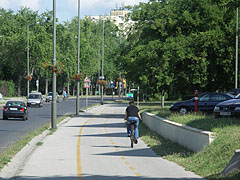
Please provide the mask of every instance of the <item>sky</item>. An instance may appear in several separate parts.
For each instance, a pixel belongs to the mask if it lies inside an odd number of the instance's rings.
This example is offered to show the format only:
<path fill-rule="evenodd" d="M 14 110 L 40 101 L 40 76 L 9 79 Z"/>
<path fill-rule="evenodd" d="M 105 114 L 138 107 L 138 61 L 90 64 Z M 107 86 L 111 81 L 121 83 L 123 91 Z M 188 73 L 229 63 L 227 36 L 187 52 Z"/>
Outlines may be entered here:
<path fill-rule="evenodd" d="M 117 6 L 120 7 L 123 5 L 136 5 L 140 2 L 148 2 L 148 0 L 80 0 L 80 4 L 81 8 L 80 13 L 82 18 L 87 15 L 109 15 L 111 9 L 115 9 Z M 27 7 L 31 9 L 40 13 L 41 13 L 47 10 L 53 10 L 53 0 L 0 0 L 0 7 L 6 9 L 11 9 L 15 11 L 19 10 L 21 6 L 22 7 Z M 78 0 L 56 0 L 56 15 L 60 22 L 66 21 L 69 20 L 69 21 L 74 17 L 78 15 Z"/>

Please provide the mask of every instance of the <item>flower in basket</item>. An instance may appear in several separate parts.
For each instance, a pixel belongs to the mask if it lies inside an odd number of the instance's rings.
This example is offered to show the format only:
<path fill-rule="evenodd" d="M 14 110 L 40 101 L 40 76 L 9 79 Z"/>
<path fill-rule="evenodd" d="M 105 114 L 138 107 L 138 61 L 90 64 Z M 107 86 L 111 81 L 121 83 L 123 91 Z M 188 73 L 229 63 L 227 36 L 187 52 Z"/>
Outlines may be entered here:
<path fill-rule="evenodd" d="M 117 80 L 119 82 L 123 82 L 123 79 L 120 77 L 118 77 Z"/>
<path fill-rule="evenodd" d="M 63 73 L 63 69 L 62 62 L 58 63 L 55 65 L 56 66 L 52 65 L 48 66 L 50 71 L 52 71 L 52 73 Z"/>
<path fill-rule="evenodd" d="M 32 76 L 29 74 L 25 76 L 24 79 L 31 81 L 32 80 Z"/>
<path fill-rule="evenodd" d="M 62 62 L 59 63 L 58 61 L 55 66 L 49 63 L 50 62 L 44 62 L 42 66 L 46 69 L 52 72 L 53 73 L 63 73 L 63 67 Z"/>
<path fill-rule="evenodd" d="M 82 81 L 83 80 L 84 74 L 82 73 L 78 74 L 74 75 L 73 74 L 72 79 L 77 79 L 75 80 Z"/>

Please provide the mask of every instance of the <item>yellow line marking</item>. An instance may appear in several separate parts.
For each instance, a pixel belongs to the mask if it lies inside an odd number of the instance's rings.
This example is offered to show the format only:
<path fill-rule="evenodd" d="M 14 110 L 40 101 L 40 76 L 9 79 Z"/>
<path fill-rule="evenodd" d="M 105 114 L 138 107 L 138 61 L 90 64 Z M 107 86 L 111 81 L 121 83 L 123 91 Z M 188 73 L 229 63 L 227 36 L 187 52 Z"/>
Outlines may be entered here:
<path fill-rule="evenodd" d="M 127 161 L 123 162 L 128 165 L 129 164 L 131 164 Z"/>
<path fill-rule="evenodd" d="M 115 150 L 118 151 L 120 150 L 116 148 Z"/>
<path fill-rule="evenodd" d="M 115 144 L 113 141 L 112 144 Z"/>
<path fill-rule="evenodd" d="M 135 168 L 131 166 L 129 167 L 131 170 L 135 170 Z"/>
<path fill-rule="evenodd" d="M 122 161 L 123 160 L 127 159 L 125 157 L 121 157 Z"/>
<path fill-rule="evenodd" d="M 78 179 L 81 180 L 82 178 L 82 172 L 81 157 L 80 152 L 81 136 L 83 131 L 84 125 L 85 127 L 87 123 L 91 120 L 92 120 L 92 118 L 88 120 L 84 123 L 79 132 L 79 134 L 77 146 L 77 171 Z"/>
<path fill-rule="evenodd" d="M 135 173 L 136 176 L 141 176 L 141 174 L 139 173 Z"/>

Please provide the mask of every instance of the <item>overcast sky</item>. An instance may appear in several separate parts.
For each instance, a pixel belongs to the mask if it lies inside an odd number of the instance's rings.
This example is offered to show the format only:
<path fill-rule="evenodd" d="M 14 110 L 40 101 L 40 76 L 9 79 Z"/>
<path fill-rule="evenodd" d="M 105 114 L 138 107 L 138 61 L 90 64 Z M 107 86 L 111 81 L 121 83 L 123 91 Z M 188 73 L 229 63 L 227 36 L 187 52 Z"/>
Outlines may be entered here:
<path fill-rule="evenodd" d="M 139 3 L 140 2 L 148 2 L 148 0 L 81 0 L 81 17 L 84 17 L 86 15 L 104 15 L 109 14 L 111 9 L 115 9 L 118 4 L 118 8 L 119 7 L 123 5 L 135 5 Z M 53 5 L 53 1 L 51 0 L 0 0 L 0 8 L 11 9 L 15 11 L 16 11 L 20 9 L 20 7 L 28 7 L 35 11 L 36 10 L 38 10 L 40 14 L 46 10 L 52 10 Z M 56 0 L 56 4 L 57 8 L 56 10 L 57 18 L 62 22 L 67 20 L 71 20 L 75 15 L 76 17 L 78 13 L 77 10 L 78 4 L 78 0 Z"/>

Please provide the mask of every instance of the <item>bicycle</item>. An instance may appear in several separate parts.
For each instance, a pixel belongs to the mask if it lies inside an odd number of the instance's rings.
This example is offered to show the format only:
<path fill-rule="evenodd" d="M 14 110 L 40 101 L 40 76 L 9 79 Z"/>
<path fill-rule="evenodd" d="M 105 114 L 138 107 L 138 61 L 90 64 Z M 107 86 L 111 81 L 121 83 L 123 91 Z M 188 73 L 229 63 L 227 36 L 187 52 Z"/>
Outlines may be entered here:
<path fill-rule="evenodd" d="M 135 126 L 137 122 L 138 121 L 132 120 L 131 121 L 127 121 L 128 125 L 129 123 L 130 129 L 130 134 L 131 148 L 133 148 L 133 144 L 135 143 L 136 144 L 137 143 L 137 139 L 135 137 Z"/>

